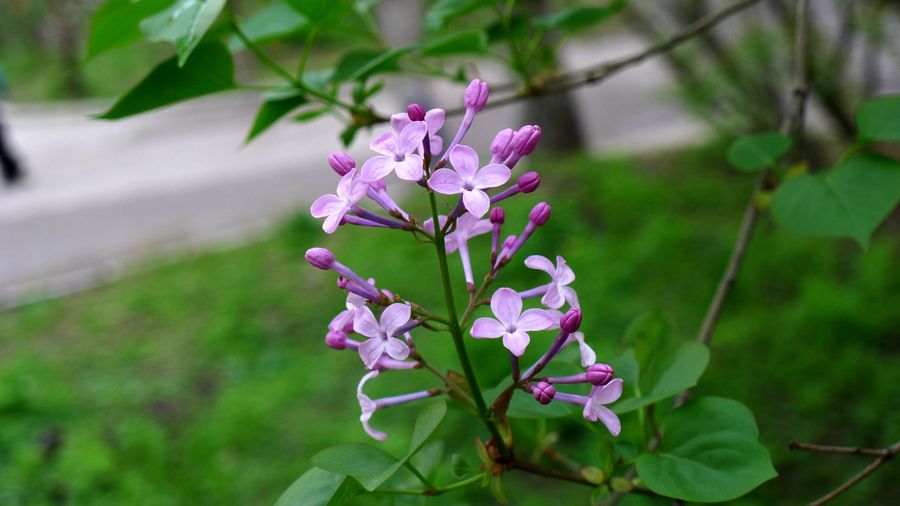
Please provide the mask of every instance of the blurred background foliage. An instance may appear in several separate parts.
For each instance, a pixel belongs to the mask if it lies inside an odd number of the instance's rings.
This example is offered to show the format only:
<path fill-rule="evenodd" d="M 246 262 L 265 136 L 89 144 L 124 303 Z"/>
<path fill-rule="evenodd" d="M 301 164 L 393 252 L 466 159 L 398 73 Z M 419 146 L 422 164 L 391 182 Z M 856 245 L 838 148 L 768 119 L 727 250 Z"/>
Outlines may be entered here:
<path fill-rule="evenodd" d="M 236 249 L 183 258 L 144 271 L 94 291 L 0 313 L 3 361 L 0 365 L 0 504 L 269 504 L 309 466 L 309 456 L 337 441 L 365 441 L 353 392 L 359 371 L 358 358 L 348 352 L 333 352 L 322 344 L 326 324 L 343 299 L 328 276 L 309 270 L 301 255 L 313 243 L 327 246 L 359 272 L 374 276 L 386 287 L 410 287 L 407 295 L 435 308 L 439 303 L 432 259 L 411 238 L 370 230 L 349 230 L 324 242 L 318 225 L 302 215 L 290 220 L 272 240 Z M 713 343 L 712 361 L 697 392 L 732 397 L 751 406 L 780 474 L 739 504 L 797 504 L 846 478 L 861 463 L 848 458 L 788 453 L 789 439 L 878 446 L 899 437 L 900 417 L 894 401 L 900 376 L 896 335 L 900 329 L 899 223 L 894 219 L 882 226 L 867 254 L 849 241 L 798 239 L 766 223 L 757 230 L 742 274 Z M 563 251 L 578 275 L 577 286 L 586 311 L 585 330 L 601 357 L 616 353 L 631 321 L 650 311 L 665 314 L 678 338 L 692 339 L 727 256 L 751 181 L 723 168 L 725 146 L 716 144 L 643 158 L 575 158 L 532 162 L 545 173 L 543 190 L 506 207 L 515 227 L 538 198 L 554 202 L 554 216 L 525 252 L 550 255 Z M 586 501 L 590 489 L 511 474 L 505 484 L 512 504 L 543 504 L 528 492 L 557 486 L 560 499 Z M 422 458 L 446 461 L 453 452 L 477 463 L 472 442 L 451 436 L 478 430 L 456 407 L 440 430 L 449 447 L 428 449 Z M 599 436 L 574 429 L 575 421 L 550 421 L 544 434 L 558 433 L 565 451 L 597 466 L 602 460 L 585 441 Z M 846 496 L 846 504 L 891 504 L 898 496 L 891 471 L 877 474 Z M 499 347 L 469 342 L 483 384 L 492 385 L 503 376 Z M 412 410 L 378 412 L 374 424 L 394 435 L 387 448 L 402 447 Z M 422 336 L 418 345 L 438 363 L 454 364 L 443 337 Z M 504 274 L 504 284 L 523 287 L 536 283 L 535 273 L 519 267 Z M 479 503 L 459 492 L 440 497 L 438 504 Z M 424 373 L 415 380 L 429 385 Z"/>

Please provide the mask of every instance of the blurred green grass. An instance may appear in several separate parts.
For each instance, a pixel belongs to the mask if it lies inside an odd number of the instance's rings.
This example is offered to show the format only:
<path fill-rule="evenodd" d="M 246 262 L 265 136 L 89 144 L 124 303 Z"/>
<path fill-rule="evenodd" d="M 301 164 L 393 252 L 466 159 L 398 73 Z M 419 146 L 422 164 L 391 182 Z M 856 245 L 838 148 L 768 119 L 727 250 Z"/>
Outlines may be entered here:
<path fill-rule="evenodd" d="M 315 223 L 301 215 L 287 222 L 274 238 L 245 247 L 167 262 L 93 291 L 0 313 L 0 504 L 173 504 L 269 504 L 309 466 L 309 458 L 320 449 L 343 441 L 367 441 L 359 423 L 354 389 L 362 370 L 353 353 L 331 351 L 322 342 L 326 323 L 344 304 L 331 276 L 306 266 L 302 253 L 312 245 L 328 245 L 342 261 L 385 287 L 440 311 L 442 305 L 432 249 L 398 233 L 348 229 L 327 239 Z M 853 458 L 788 453 L 789 439 L 848 445 L 884 446 L 900 437 L 898 334 L 900 330 L 900 244 L 895 223 L 886 225 L 865 254 L 849 242 L 797 238 L 783 233 L 764 219 L 756 231 L 743 271 L 713 339 L 712 363 L 696 392 L 736 398 L 752 407 L 781 476 L 761 487 L 741 504 L 794 504 L 811 499 L 836 486 L 867 462 Z M 545 184 L 538 192 L 509 202 L 507 233 L 518 233 L 529 208 L 541 198 L 554 204 L 553 218 L 527 245 L 524 254 L 564 255 L 579 276 L 575 284 L 586 312 L 584 329 L 601 358 L 616 353 L 630 320 L 648 311 L 661 310 L 672 318 L 677 336 L 692 340 L 729 253 L 752 181 L 727 169 L 720 144 L 645 158 L 538 160 Z M 505 485 L 513 504 L 544 504 L 549 492 L 564 503 L 587 504 L 589 489 L 512 474 Z M 896 469 L 887 468 L 860 485 L 837 504 L 888 504 L 897 499 Z M 443 461 L 456 451 L 475 461 L 471 438 L 481 430 L 456 409 L 439 431 L 447 441 Z M 496 343 L 468 343 L 485 387 L 503 378 L 507 362 Z M 373 423 L 391 434 L 387 449 L 402 449 L 416 409 L 412 407 L 379 412 Z M 388 374 L 369 384 L 374 395 L 403 392 L 433 382 L 422 372 Z M 575 422 L 549 422 L 548 427 L 561 432 L 565 447 L 587 462 L 598 459 Z M 425 334 L 416 340 L 424 355 L 446 367 L 456 367 L 449 339 Z M 522 289 L 540 281 L 542 275 L 516 265 L 499 282 Z M 484 499 L 461 492 L 440 498 L 442 504 L 483 504 Z M 485 251 L 483 244 L 473 251 L 478 273 Z M 409 202 L 410 210 L 424 211 L 423 202 Z M 387 503 L 420 503 L 389 497 Z M 427 450 L 438 460 L 438 445 Z M 453 257 L 456 280 L 462 275 Z"/>

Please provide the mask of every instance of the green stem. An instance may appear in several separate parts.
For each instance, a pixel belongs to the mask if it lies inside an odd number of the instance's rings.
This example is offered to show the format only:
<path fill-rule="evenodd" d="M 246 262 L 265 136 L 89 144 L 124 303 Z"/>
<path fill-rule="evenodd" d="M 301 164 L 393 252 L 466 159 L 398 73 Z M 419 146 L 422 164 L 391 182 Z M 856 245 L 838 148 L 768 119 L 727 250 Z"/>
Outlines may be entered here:
<path fill-rule="evenodd" d="M 482 480 L 484 475 L 478 474 L 471 477 L 448 485 L 443 487 L 431 488 L 425 490 L 403 489 L 380 489 L 373 491 L 373 493 L 382 494 L 411 495 L 440 495 L 446 492 L 462 488 Z"/>
<path fill-rule="evenodd" d="M 490 413 L 486 405 L 466 349 L 463 335 L 457 313 L 451 283 L 445 245 L 444 234 L 439 227 L 435 227 L 435 245 L 441 272 L 444 295 L 448 313 L 450 331 L 463 372 L 466 377 L 472 396 L 481 419 L 495 441 L 500 452 L 504 457 L 509 457 L 509 451 L 496 425 L 490 418 Z M 438 215 L 436 199 L 433 192 L 429 190 L 429 196 L 433 220 L 435 224 L 440 223 Z"/>
<path fill-rule="evenodd" d="M 403 464 L 418 480 L 430 490 L 434 490 L 435 488 L 424 475 L 409 462 L 408 461 Z"/>

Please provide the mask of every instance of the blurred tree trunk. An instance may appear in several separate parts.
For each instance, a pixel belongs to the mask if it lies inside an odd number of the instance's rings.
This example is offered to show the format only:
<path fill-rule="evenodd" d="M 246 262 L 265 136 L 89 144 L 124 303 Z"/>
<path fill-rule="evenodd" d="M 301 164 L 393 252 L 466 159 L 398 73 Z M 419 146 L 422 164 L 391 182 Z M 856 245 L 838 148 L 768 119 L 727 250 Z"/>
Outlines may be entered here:
<path fill-rule="evenodd" d="M 54 51 L 58 53 L 62 74 L 61 91 L 66 97 L 77 98 L 86 96 L 87 90 L 80 63 L 82 28 L 83 18 L 86 14 L 82 11 L 80 2 L 68 0 L 48 0 L 51 11 L 49 29 L 50 47 L 56 46 Z"/>
<path fill-rule="evenodd" d="M 574 97 L 570 92 L 537 97 L 526 102 L 523 121 L 528 124 L 538 124 L 542 129 L 540 145 L 542 151 L 559 153 L 579 151 L 585 148 L 585 139 L 578 113 L 574 104 Z M 541 76 L 551 77 L 560 74 L 558 58 L 555 49 L 555 40 L 545 39 L 537 50 Z M 539 15 L 553 12 L 555 8 L 553 0 L 529 0 L 523 3 L 529 15 Z"/>

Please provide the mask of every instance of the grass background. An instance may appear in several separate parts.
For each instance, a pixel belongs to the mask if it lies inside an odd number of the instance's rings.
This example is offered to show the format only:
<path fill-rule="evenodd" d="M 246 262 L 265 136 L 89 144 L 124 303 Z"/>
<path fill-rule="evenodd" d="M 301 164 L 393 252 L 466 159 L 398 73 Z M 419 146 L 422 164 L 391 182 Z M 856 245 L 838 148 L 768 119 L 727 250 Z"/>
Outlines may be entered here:
<path fill-rule="evenodd" d="M 311 245 L 325 245 L 361 274 L 378 278 L 380 285 L 437 310 L 442 307 L 433 249 L 399 233 L 348 228 L 329 238 L 302 212 L 270 239 L 244 247 L 166 262 L 89 292 L 0 313 L 0 505 L 89 504 L 93 505 L 270 504 L 307 468 L 312 454 L 337 442 L 367 440 L 359 424 L 354 388 L 362 373 L 358 356 L 328 349 L 322 342 L 327 322 L 344 304 L 331 275 L 307 267 L 302 254 Z M 780 475 L 740 502 L 744 504 L 797 504 L 830 490 L 866 464 L 866 459 L 788 453 L 788 440 L 882 447 L 900 437 L 898 334 L 900 330 L 900 241 L 896 219 L 883 227 L 866 253 L 850 242 L 797 238 L 776 229 L 764 216 L 750 246 L 743 271 L 712 341 L 712 361 L 696 392 L 734 398 L 752 407 Z M 693 339 L 729 253 L 753 181 L 726 168 L 720 144 L 646 158 L 580 158 L 537 161 L 545 182 L 539 192 L 509 201 L 507 234 L 521 229 L 529 208 L 541 198 L 554 204 L 553 218 L 527 245 L 523 254 L 564 255 L 577 274 L 576 287 L 585 310 L 584 331 L 602 359 L 617 353 L 628 322 L 649 311 L 662 311 L 671 319 L 676 337 Z M 588 488 L 511 473 L 504 484 L 513 504 L 545 504 L 549 495 L 566 504 L 588 504 Z M 475 463 L 472 436 L 483 431 L 456 408 L 438 431 L 446 445 L 431 445 L 423 452 L 421 465 L 446 464 L 454 452 Z M 834 504 L 895 504 L 900 500 L 893 463 Z M 586 463 L 597 463 L 595 432 L 581 430 L 578 420 L 548 422 L 545 431 L 559 433 L 564 448 Z M 505 375 L 508 363 L 496 342 L 468 342 L 483 385 L 493 385 Z M 378 412 L 373 423 L 392 435 L 385 448 L 400 453 L 416 411 L 414 406 Z M 422 372 L 385 374 L 369 384 L 372 396 L 405 392 L 434 382 Z M 457 368 L 448 336 L 422 334 L 416 341 L 424 355 L 445 367 Z M 541 275 L 518 265 L 505 272 L 499 283 L 522 289 L 541 282 Z M 474 489 L 441 496 L 440 504 L 485 504 L 487 492 Z M 473 252 L 477 272 L 483 272 L 485 238 Z M 419 504 L 420 498 L 385 497 L 370 502 Z M 410 201 L 409 208 L 422 214 L 424 202 Z M 455 256 L 451 258 L 457 280 L 462 275 Z M 534 437 L 518 426 L 525 445 Z M 436 479 L 444 484 L 451 479 L 441 470 Z M 531 346 L 539 354 L 546 337 Z"/>

